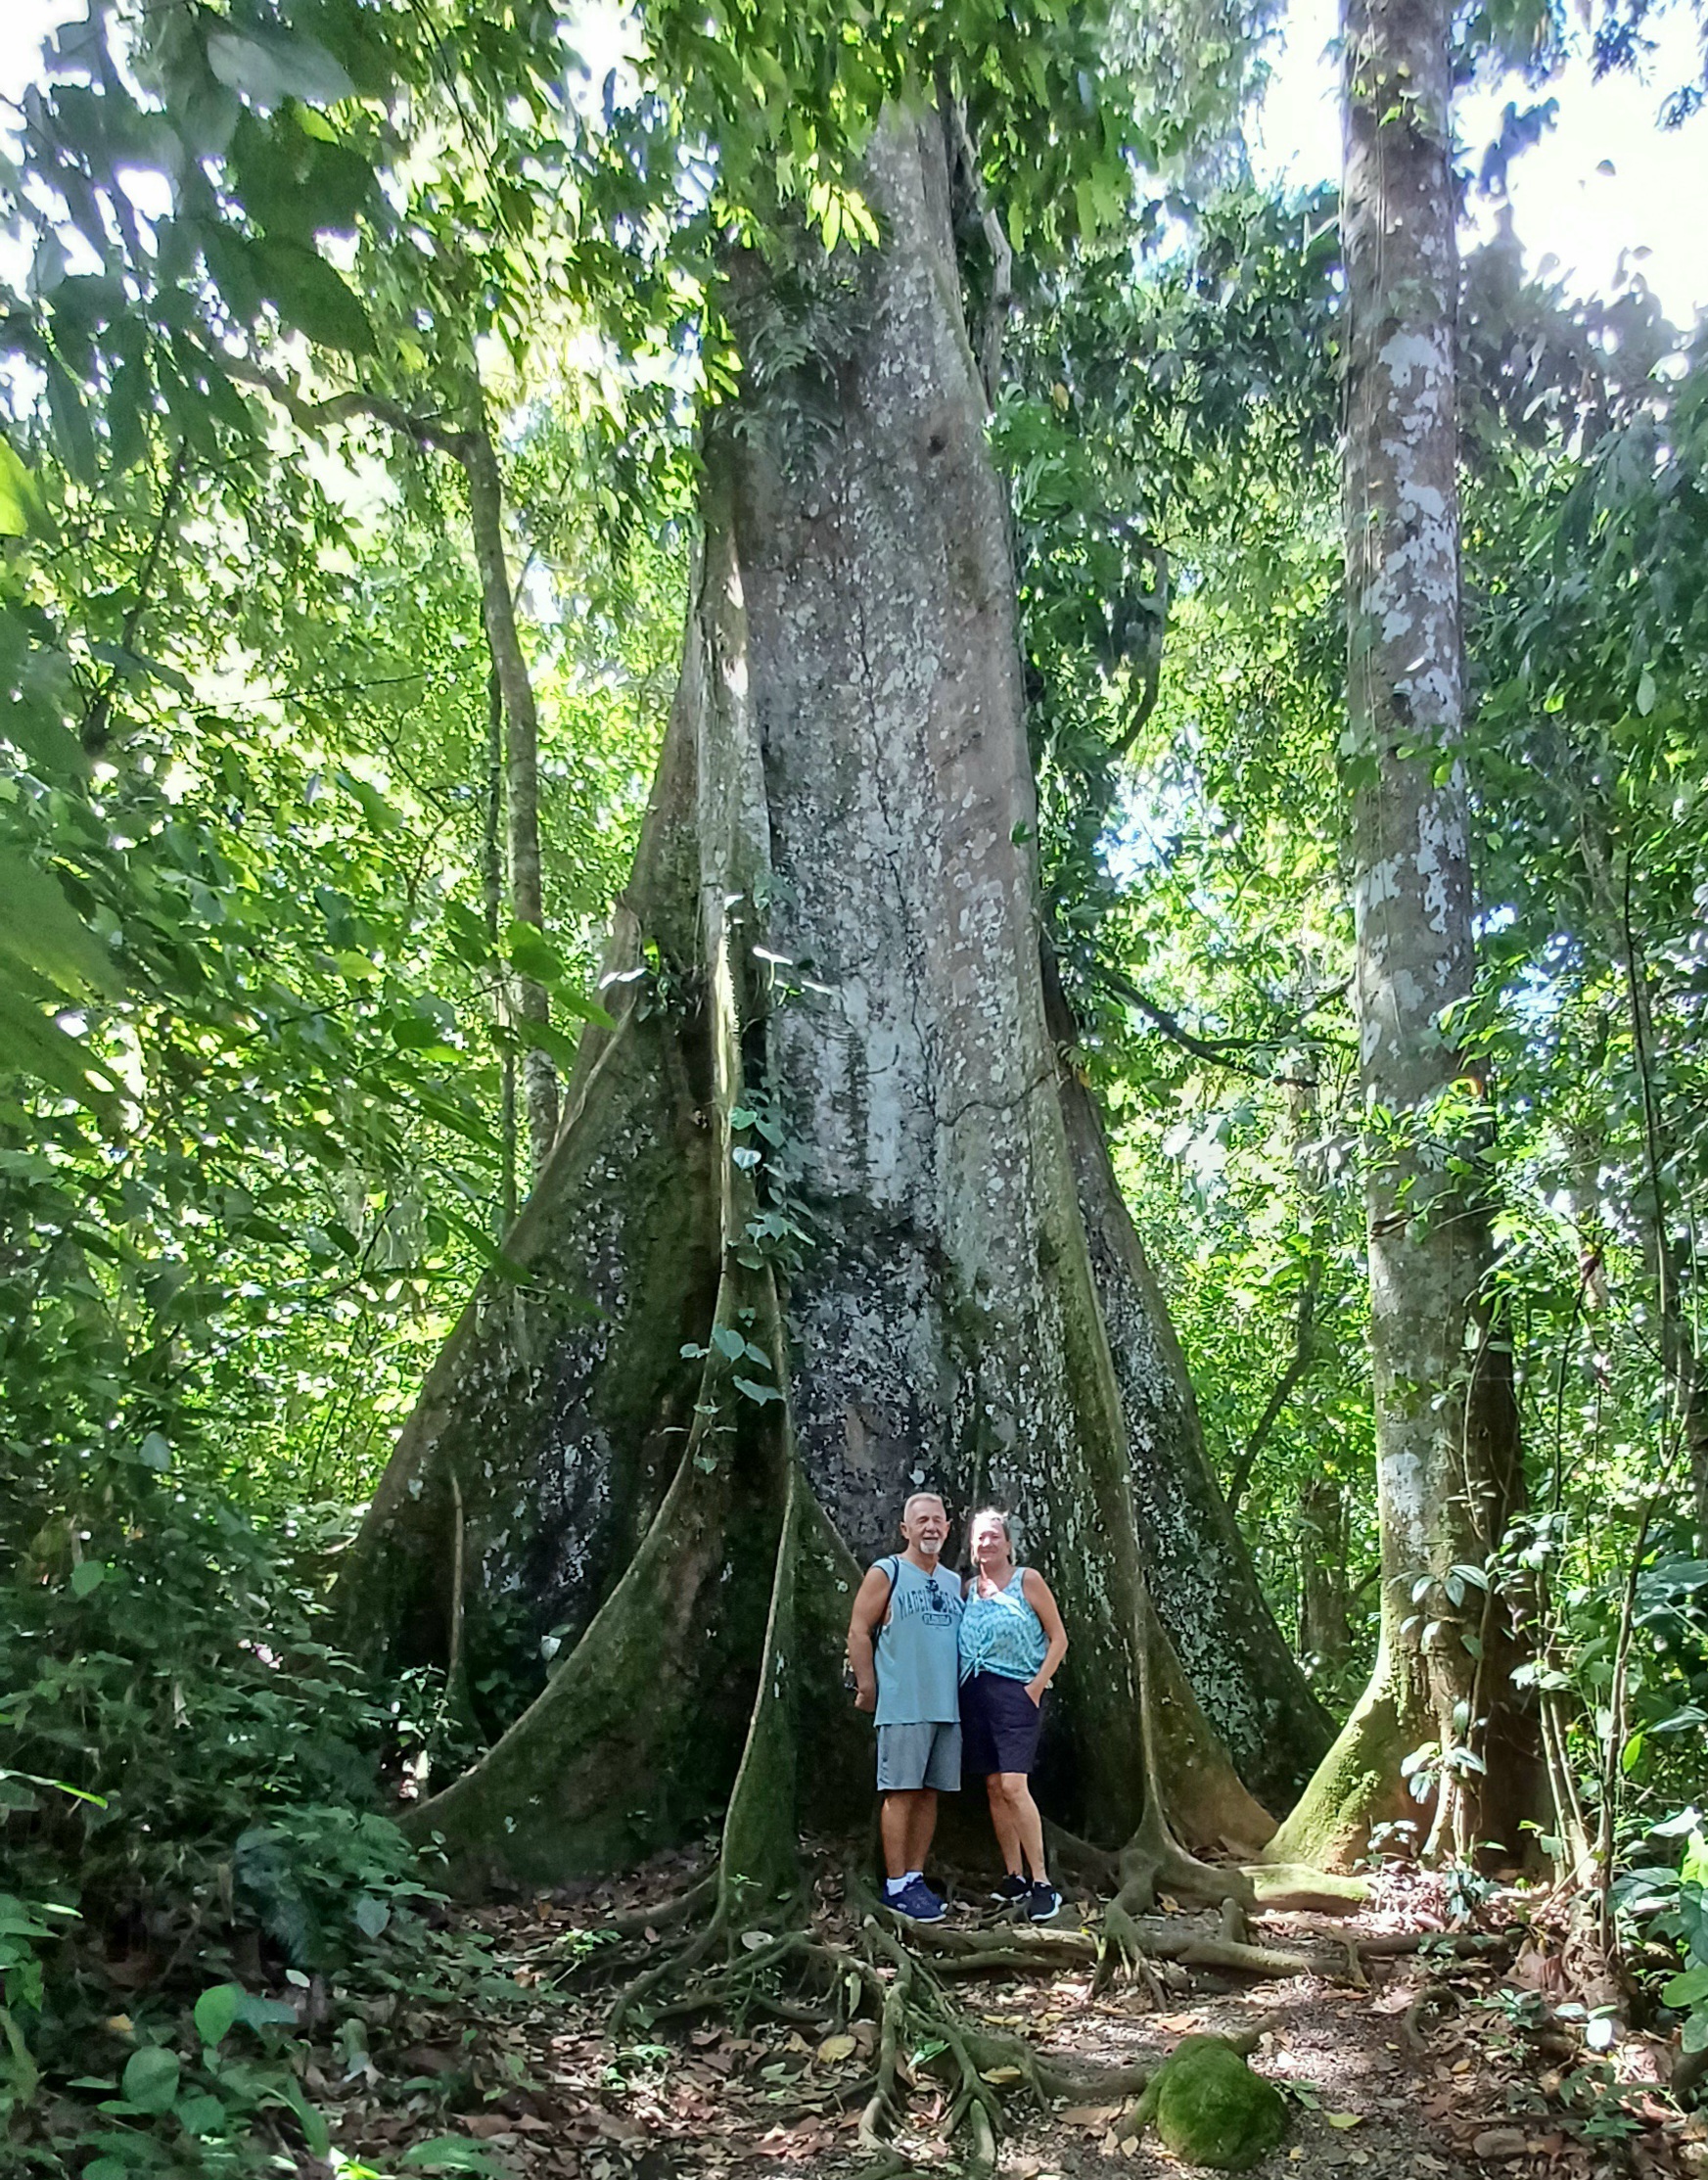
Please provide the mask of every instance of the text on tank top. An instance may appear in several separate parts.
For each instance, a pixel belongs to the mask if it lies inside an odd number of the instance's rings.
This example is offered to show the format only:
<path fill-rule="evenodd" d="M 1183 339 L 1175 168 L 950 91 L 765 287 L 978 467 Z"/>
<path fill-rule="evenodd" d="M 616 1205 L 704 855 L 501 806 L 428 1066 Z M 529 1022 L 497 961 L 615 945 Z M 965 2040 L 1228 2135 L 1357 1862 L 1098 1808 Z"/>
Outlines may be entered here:
<path fill-rule="evenodd" d="M 941 1567 L 928 1574 L 899 1555 L 881 1564 L 894 1575 L 887 1618 L 879 1630 L 875 1652 L 878 1689 L 875 1724 L 951 1723 L 958 1720 L 958 1628 L 962 1607 L 959 1578 Z"/>

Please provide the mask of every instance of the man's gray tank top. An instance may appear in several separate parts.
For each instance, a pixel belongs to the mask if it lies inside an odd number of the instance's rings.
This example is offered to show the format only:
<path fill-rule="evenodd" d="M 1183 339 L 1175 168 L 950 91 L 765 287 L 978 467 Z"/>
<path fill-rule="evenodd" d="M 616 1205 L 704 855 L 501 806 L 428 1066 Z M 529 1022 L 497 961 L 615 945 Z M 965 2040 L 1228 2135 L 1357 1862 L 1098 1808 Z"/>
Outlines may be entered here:
<path fill-rule="evenodd" d="M 879 1631 L 876 1647 L 878 1697 L 875 1719 L 877 1726 L 959 1721 L 958 1629 L 962 1608 L 960 1577 L 939 1567 L 929 1576 L 899 1555 L 879 1563 L 894 1574 L 888 1616 Z"/>

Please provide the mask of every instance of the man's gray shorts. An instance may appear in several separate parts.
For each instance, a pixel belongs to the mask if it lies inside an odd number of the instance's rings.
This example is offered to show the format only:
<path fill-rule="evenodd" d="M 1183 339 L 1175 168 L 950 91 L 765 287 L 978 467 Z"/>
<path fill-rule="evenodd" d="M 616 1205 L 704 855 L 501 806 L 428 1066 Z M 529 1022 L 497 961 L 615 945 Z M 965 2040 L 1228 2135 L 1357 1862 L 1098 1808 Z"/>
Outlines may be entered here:
<path fill-rule="evenodd" d="M 881 1724 L 877 1729 L 877 1789 L 881 1792 L 916 1790 L 923 1787 L 955 1792 L 960 1787 L 961 1731 L 958 1723 Z"/>

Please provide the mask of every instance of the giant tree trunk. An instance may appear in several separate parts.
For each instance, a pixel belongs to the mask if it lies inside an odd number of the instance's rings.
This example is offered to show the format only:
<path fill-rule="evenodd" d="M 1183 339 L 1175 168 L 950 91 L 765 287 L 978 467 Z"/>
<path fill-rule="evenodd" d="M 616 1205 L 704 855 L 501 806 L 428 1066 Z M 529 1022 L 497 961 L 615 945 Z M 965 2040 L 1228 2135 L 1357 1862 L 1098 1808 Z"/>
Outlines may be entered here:
<path fill-rule="evenodd" d="M 385 1636 L 395 1658 L 443 1656 L 455 1536 L 470 1579 L 460 1623 L 477 1684 L 562 1626 L 567 1660 L 481 1763 L 421 1813 L 465 1867 L 545 1877 L 637 1853 L 731 1800 L 724 1858 L 761 1882 L 793 1849 L 795 1752 L 803 1817 L 847 1828 L 869 1797 L 869 1732 L 839 1689 L 842 1636 L 859 1559 L 890 1548 L 904 1493 L 929 1483 L 959 1511 L 988 1497 L 1017 1509 L 1027 1557 L 1048 1572 L 1073 1639 L 1046 1751 L 1052 1811 L 1114 1844 L 1147 1822 L 1194 1847 L 1252 1846 L 1270 1827 L 1235 1769 L 1278 1798 L 1325 1739 L 1207 1470 L 1182 1365 L 1116 1186 L 1100 1125 L 1047 1017 L 1005 510 L 985 443 L 983 393 L 961 318 L 939 120 L 891 116 L 868 155 L 884 246 L 854 259 L 802 254 L 820 348 L 786 375 L 763 368 L 781 305 L 757 263 L 733 268 L 729 301 L 754 364 L 743 399 L 715 416 L 705 446 L 704 529 L 675 704 L 605 986 L 617 1029 L 586 1034 L 558 1147 L 507 1247 L 523 1276 L 485 1282 L 432 1375 L 356 1543 L 345 1586 L 353 1627 Z"/>
<path fill-rule="evenodd" d="M 1434 1850 L 1463 1852 L 1493 1828 L 1516 1848 L 1514 1799 L 1528 1787 L 1500 1620 L 1480 1586 L 1482 1565 L 1522 1498 L 1509 1356 L 1488 1323 L 1489 1234 L 1463 1105 L 1474 1088 L 1455 1045 L 1451 1012 L 1470 997 L 1474 973 L 1467 787 L 1456 748 L 1462 729 L 1454 382 L 1455 239 L 1451 159 L 1448 0 L 1343 0 L 1344 129 L 1343 229 L 1349 315 L 1344 480 L 1349 640 L 1348 783 L 1353 815 L 1355 909 L 1382 1571 L 1381 1640 L 1371 1684 L 1275 1844 L 1277 1855 L 1328 1861 L 1360 1851 L 1376 1820 L 1408 1820 L 1427 1830 Z M 1415 1770 L 1409 1792 L 1401 1763 L 1434 1746 Z"/>

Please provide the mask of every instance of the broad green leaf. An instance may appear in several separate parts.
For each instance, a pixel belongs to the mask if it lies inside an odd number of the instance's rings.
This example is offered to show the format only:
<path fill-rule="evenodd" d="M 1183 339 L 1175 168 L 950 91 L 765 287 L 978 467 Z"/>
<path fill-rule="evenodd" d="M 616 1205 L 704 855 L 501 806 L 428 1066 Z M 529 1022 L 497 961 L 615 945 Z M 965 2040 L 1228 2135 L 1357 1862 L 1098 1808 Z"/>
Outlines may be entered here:
<path fill-rule="evenodd" d="M 0 436 L 0 536 L 20 537 L 43 531 L 44 513 L 33 477 L 7 440 Z"/>
<path fill-rule="evenodd" d="M 313 2157 L 326 2159 L 329 2150 L 329 2132 L 325 2118 L 308 2101 L 300 2085 L 293 2079 L 287 2078 L 284 2093 L 302 2129 L 305 2144 Z"/>
<path fill-rule="evenodd" d="M 370 1938 L 378 1938 L 388 1926 L 392 1918 L 391 1906 L 384 1900 L 368 1893 L 356 1899 L 353 1910 L 353 1917 L 360 1929 Z"/>
<path fill-rule="evenodd" d="M 560 985 L 554 989 L 554 1001 L 571 1014 L 584 1021 L 605 1029 L 615 1029 L 617 1025 L 614 1017 L 601 1005 L 571 987 Z"/>
<path fill-rule="evenodd" d="M 186 675 L 164 663 L 147 658 L 120 645 L 96 640 L 89 647 L 92 655 L 115 668 L 128 679 L 140 682 L 152 679 L 161 681 L 188 700 L 194 700 L 194 686 Z"/>
<path fill-rule="evenodd" d="M 338 773 L 339 781 L 358 803 L 376 833 L 384 834 L 395 831 L 403 821 L 379 790 L 351 773 L 342 769 Z"/>
<path fill-rule="evenodd" d="M 9 1069 L 44 1084 L 104 1117 L 111 1117 L 114 1107 L 112 1080 L 80 1044 L 36 1007 L 0 984 L 0 1072 Z"/>
<path fill-rule="evenodd" d="M 152 2113 L 162 2113 L 170 2110 L 176 2098 L 181 2076 L 181 2064 L 176 2053 L 161 2046 L 149 2046 L 136 2051 L 126 2063 L 121 2078 L 121 2092 L 124 2099 L 140 2110 Z"/>
<path fill-rule="evenodd" d="M 58 356 L 50 358 L 46 365 L 47 394 L 56 441 L 69 472 L 84 486 L 94 485 L 99 471 L 93 429 L 81 390 Z"/>
<path fill-rule="evenodd" d="M 246 325 L 255 318 L 264 296 L 263 276 L 255 251 L 249 239 L 213 217 L 205 217 L 195 222 L 193 229 L 202 251 L 208 272 L 233 314 Z"/>
<path fill-rule="evenodd" d="M 1680 2009 L 1693 2006 L 1708 1997 L 1708 1964 L 1697 1963 L 1673 1977 L 1660 1989 L 1661 2002 L 1671 2008 Z"/>
<path fill-rule="evenodd" d="M 502 2175 L 506 2169 L 491 2154 L 468 2138 L 449 2135 L 430 2138 L 414 2145 L 398 2159 L 402 2166 L 432 2170 L 468 2171 L 484 2174 Z"/>
<path fill-rule="evenodd" d="M 17 1896 L 9 1893 L 0 1895 L 0 1935 L 38 1939 L 51 1934 L 47 1925 L 40 1922 L 39 1917 Z"/>
<path fill-rule="evenodd" d="M 219 81 L 262 110 L 270 110 L 291 96 L 313 108 L 333 105 L 354 96 L 354 84 L 337 60 L 317 41 L 295 34 L 256 31 L 244 34 L 221 31 L 208 36 L 207 48 L 209 67 Z"/>
<path fill-rule="evenodd" d="M 56 880 L 15 851 L 0 848 L 0 956 L 8 956 L 48 978 L 61 991 L 72 997 L 91 990 L 112 996 L 121 989 L 110 955 L 72 910 Z"/>
<path fill-rule="evenodd" d="M 738 1375 L 733 1377 L 732 1382 L 736 1389 L 748 1399 L 760 1405 L 781 1400 L 782 1396 L 775 1387 L 762 1384 L 750 1378 Z"/>
<path fill-rule="evenodd" d="M 578 1039 L 547 1023 L 541 1023 L 525 1017 L 516 1020 L 512 1026 L 517 1039 L 525 1047 L 545 1051 L 566 1075 L 577 1064 Z"/>
<path fill-rule="evenodd" d="M 499 1155 L 503 1147 L 497 1134 L 477 1116 L 467 1111 L 449 1098 L 419 1088 L 413 1093 L 416 1103 L 424 1115 L 456 1134 L 484 1151 Z"/>
<path fill-rule="evenodd" d="M 227 2109 L 222 2099 L 215 2095 L 202 2093 L 181 2099 L 175 2107 L 174 2116 L 185 2133 L 193 2137 L 208 2137 L 226 2130 L 228 2125 Z"/>
<path fill-rule="evenodd" d="M 458 958 L 475 968 L 485 968 L 493 956 L 485 922 L 461 903 L 452 900 L 444 905 L 444 925 Z"/>
<path fill-rule="evenodd" d="M 206 2045 L 217 2047 L 243 2014 L 248 1995 L 243 1986 L 234 1982 L 206 1988 L 196 2003 L 193 2015 L 197 2030 Z"/>
<path fill-rule="evenodd" d="M 519 920 L 510 922 L 506 936 L 509 958 L 520 975 L 539 984 L 554 985 L 565 975 L 562 960 L 536 926 Z"/>
<path fill-rule="evenodd" d="M 260 291 L 288 323 L 319 345 L 355 355 L 369 355 L 376 348 L 375 335 L 364 304 L 343 277 L 318 252 L 300 243 L 266 236 L 251 246 Z"/>
<path fill-rule="evenodd" d="M 247 2025 L 257 2028 L 269 2026 L 291 2027 L 296 2025 L 298 2018 L 295 2009 L 284 2002 L 253 1994 L 246 1994 L 240 2017 Z"/>
<path fill-rule="evenodd" d="M 112 469 L 119 475 L 137 465 L 147 454 L 149 441 L 150 391 L 145 371 L 140 364 L 127 360 L 116 367 L 105 408 L 105 417 Z"/>
<path fill-rule="evenodd" d="M 99 1560 L 82 1560 L 72 1570 L 69 1586 L 74 1597 L 81 1599 L 90 1596 L 105 1580 L 109 1572 L 108 1564 Z"/>

